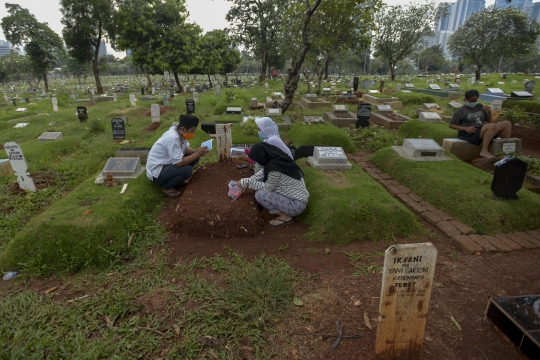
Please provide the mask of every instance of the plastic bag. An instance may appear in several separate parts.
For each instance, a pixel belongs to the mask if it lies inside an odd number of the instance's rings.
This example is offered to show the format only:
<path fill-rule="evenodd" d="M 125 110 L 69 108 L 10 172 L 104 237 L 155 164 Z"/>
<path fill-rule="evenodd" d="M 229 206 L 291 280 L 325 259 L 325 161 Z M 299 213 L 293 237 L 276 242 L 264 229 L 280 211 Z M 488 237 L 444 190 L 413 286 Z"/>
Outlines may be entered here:
<path fill-rule="evenodd" d="M 235 180 L 231 180 L 228 185 L 229 187 L 228 195 L 231 199 L 236 200 L 237 200 L 241 197 L 242 193 L 242 189 Z"/>

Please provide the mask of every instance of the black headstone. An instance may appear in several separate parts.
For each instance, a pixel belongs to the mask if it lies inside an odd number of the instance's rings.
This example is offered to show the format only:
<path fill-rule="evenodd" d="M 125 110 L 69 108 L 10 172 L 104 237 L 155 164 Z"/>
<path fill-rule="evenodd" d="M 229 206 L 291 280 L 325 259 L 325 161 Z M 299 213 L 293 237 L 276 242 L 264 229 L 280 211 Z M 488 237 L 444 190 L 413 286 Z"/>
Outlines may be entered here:
<path fill-rule="evenodd" d="M 360 103 L 362 104 L 358 104 L 356 128 L 361 127 L 368 127 L 369 125 L 369 120 L 371 116 L 371 106 L 370 104 L 366 104 Z"/>
<path fill-rule="evenodd" d="M 25 99 L 26 104 L 27 103 L 29 103 L 29 99 L 27 96 Z"/>
<path fill-rule="evenodd" d="M 13 105 L 17 105 L 16 101 L 18 100 L 16 98 L 12 98 L 12 103 Z"/>
<path fill-rule="evenodd" d="M 169 93 L 170 91 L 169 95 L 171 98 L 174 97 L 174 89 L 170 89 Z"/>
<path fill-rule="evenodd" d="M 494 164 L 495 170 L 493 180 L 491 185 L 491 189 L 497 198 L 506 199 L 518 199 L 517 193 L 522 187 L 525 178 L 527 167 L 527 163 L 513 156 L 507 156 Z"/>
<path fill-rule="evenodd" d="M 208 134 L 216 134 L 216 123 L 214 122 L 205 122 L 201 123 L 201 130 L 207 133 Z"/>
<path fill-rule="evenodd" d="M 82 106 L 78 106 L 77 109 L 77 114 L 80 122 L 86 122 L 88 119 L 88 115 L 86 107 Z"/>
<path fill-rule="evenodd" d="M 533 80 L 531 80 L 525 83 L 525 91 L 532 93 L 535 85 L 535 81 Z"/>
<path fill-rule="evenodd" d="M 302 158 L 306 158 L 308 157 L 313 156 L 315 146 L 303 145 L 297 148 L 293 146 L 288 146 L 291 151 L 292 154 L 295 161 L 296 160 Z"/>
<path fill-rule="evenodd" d="M 195 103 L 193 99 L 186 99 L 186 112 L 188 115 L 194 113 L 195 113 Z"/>
<path fill-rule="evenodd" d="M 126 132 L 125 129 L 125 122 L 123 118 L 119 117 L 120 118 L 114 118 L 111 120 L 113 137 L 115 139 L 125 139 Z"/>
<path fill-rule="evenodd" d="M 359 79 L 358 77 L 354 77 L 353 80 L 353 89 L 356 93 L 358 91 Z"/>
<path fill-rule="evenodd" d="M 224 81 L 223 84 L 224 87 L 227 87 L 227 81 Z"/>
<path fill-rule="evenodd" d="M 507 78 L 507 74 L 505 73 L 503 73 L 502 76 L 503 79 L 506 79 Z"/>
<path fill-rule="evenodd" d="M 141 87 L 141 95 L 144 95 L 145 93 L 145 88 L 143 87 Z"/>

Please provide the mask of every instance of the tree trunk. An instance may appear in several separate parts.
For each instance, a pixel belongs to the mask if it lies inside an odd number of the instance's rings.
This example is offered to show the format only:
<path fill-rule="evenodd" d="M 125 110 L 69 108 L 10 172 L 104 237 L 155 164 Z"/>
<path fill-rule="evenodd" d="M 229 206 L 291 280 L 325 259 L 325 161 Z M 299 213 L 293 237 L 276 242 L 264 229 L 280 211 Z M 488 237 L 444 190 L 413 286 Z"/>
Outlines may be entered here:
<path fill-rule="evenodd" d="M 174 72 L 174 76 L 178 89 L 180 93 L 183 92 L 183 89 L 179 80 L 178 74 L 175 70 Z"/>
<path fill-rule="evenodd" d="M 328 78 L 329 63 L 329 59 L 328 58 L 325 62 L 324 71 L 324 79 L 327 80 Z M 320 89 L 320 82 L 319 84 L 319 91 Z"/>
<path fill-rule="evenodd" d="M 393 82 L 395 79 L 395 70 L 394 65 L 393 63 L 389 61 L 390 68 L 391 74 L 391 81 Z"/>
<path fill-rule="evenodd" d="M 211 89 L 212 87 L 212 82 L 210 76 L 210 74 L 208 74 L 209 86 Z"/>
<path fill-rule="evenodd" d="M 305 1 L 306 11 L 303 23 L 302 32 L 303 43 L 304 45 L 298 57 L 292 61 L 290 68 L 287 71 L 287 76 L 285 84 L 284 83 L 285 98 L 282 105 L 282 113 L 284 114 L 292 103 L 295 92 L 298 87 L 298 83 L 300 78 L 298 72 L 302 65 L 308 52 L 309 52 L 311 45 L 309 41 L 308 30 L 308 25 L 312 16 L 319 6 L 322 0 L 317 0 L 314 5 L 310 8 L 310 2 L 307 0 Z"/>
<path fill-rule="evenodd" d="M 98 61 L 97 59 L 98 53 L 96 52 L 95 57 L 92 61 L 92 66 L 94 78 L 98 95 L 103 94 L 103 88 L 100 81 L 98 65 Z M 99 47 L 96 48 L 98 49 L 97 51 L 99 51 Z"/>
<path fill-rule="evenodd" d="M 475 74 L 475 80 L 478 81 L 480 80 L 481 74 L 481 70 L 482 66 L 477 66 L 477 68 Z"/>
<path fill-rule="evenodd" d="M 261 63 L 261 69 L 260 78 L 260 82 L 261 82 L 265 81 L 266 77 L 267 60 L 267 56 L 265 52 L 263 52 Z"/>
<path fill-rule="evenodd" d="M 43 76 L 44 80 L 45 90 L 47 92 L 49 92 L 49 87 L 47 74 L 45 72 Z"/>
<path fill-rule="evenodd" d="M 152 80 L 149 73 L 147 71 L 146 75 L 147 79 L 147 85 L 150 89 L 153 85 Z"/>

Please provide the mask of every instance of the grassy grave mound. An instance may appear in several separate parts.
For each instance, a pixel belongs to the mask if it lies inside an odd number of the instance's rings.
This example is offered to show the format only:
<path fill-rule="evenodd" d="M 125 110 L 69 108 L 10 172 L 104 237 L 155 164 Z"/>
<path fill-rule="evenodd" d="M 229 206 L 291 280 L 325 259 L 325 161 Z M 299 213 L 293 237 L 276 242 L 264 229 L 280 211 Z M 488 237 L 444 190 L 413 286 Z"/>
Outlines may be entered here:
<path fill-rule="evenodd" d="M 421 106 L 424 103 L 437 103 L 438 99 L 431 95 L 414 92 L 408 93 L 401 92 L 397 92 L 392 95 L 398 98 L 402 102 L 404 106 L 413 105 L 417 105 Z"/>
<path fill-rule="evenodd" d="M 243 119 L 244 115 L 243 115 L 224 114 L 219 116 L 215 117 L 213 121 L 220 124 L 237 123 L 241 123 Z"/>
<path fill-rule="evenodd" d="M 540 100 L 504 100 L 503 103 L 502 108 L 509 109 L 520 109 L 526 112 L 537 113 L 535 114 L 540 114 Z"/>
<path fill-rule="evenodd" d="M 17 269 L 30 274 L 49 274 L 54 272 L 75 271 L 88 267 L 107 265 L 116 261 L 129 259 L 128 237 L 134 233 L 132 242 L 136 248 L 161 240 L 161 228 L 154 220 L 163 197 L 158 186 L 154 186 L 143 173 L 138 179 L 130 181 L 125 194 L 120 194 L 120 186 L 107 188 L 103 185 L 94 185 L 94 176 L 85 181 L 66 196 L 53 204 L 42 213 L 30 220 L 27 224 L 8 244 L 0 255 L 0 271 Z"/>
<path fill-rule="evenodd" d="M 519 200 L 493 200 L 491 188 L 492 176 L 485 172 L 463 162 L 454 157 L 455 161 L 433 162 L 416 162 L 401 158 L 390 147 L 378 151 L 371 159 L 378 167 L 412 190 L 417 195 L 478 231 L 491 234 L 529 230 L 540 228 L 540 195 L 523 189 L 518 192 Z"/>
<path fill-rule="evenodd" d="M 229 102 L 222 102 L 217 104 L 213 111 L 214 115 L 221 115 L 225 113 L 227 108 L 230 107 L 238 107 L 243 108 L 243 101 L 237 100 Z"/>
<path fill-rule="evenodd" d="M 449 128 L 448 123 L 432 123 L 422 122 L 418 120 L 412 120 L 406 122 L 397 130 L 397 134 L 405 138 L 417 138 L 432 139 L 441 145 L 444 138 L 457 138 L 457 131 Z"/>
<path fill-rule="evenodd" d="M 287 134 L 288 137 L 296 147 L 303 145 L 334 146 L 342 147 L 346 153 L 352 153 L 356 151 L 356 147 L 348 135 L 346 131 L 328 123 L 325 123 L 311 126 L 300 123 L 296 123 Z"/>
<path fill-rule="evenodd" d="M 192 236 L 219 237 L 228 238 L 242 236 L 253 236 L 259 234 L 262 229 L 263 221 L 253 193 L 245 193 L 236 201 L 229 198 L 227 194 L 229 181 L 252 176 L 253 171 L 248 168 L 238 170 L 235 163 L 214 163 L 202 166 L 197 170 L 190 182 L 185 188 L 181 197 L 175 199 L 160 213 L 160 221 L 166 225 L 167 230 Z"/>
<path fill-rule="evenodd" d="M 355 240 L 379 240 L 391 238 L 395 236 L 407 236 L 421 233 L 421 227 L 414 214 L 392 196 L 376 181 L 354 164 L 353 169 L 345 171 L 328 171 L 322 172 L 308 166 L 303 166 L 306 183 L 310 196 L 307 208 L 301 216 L 302 220 L 310 226 L 307 236 L 311 239 L 318 241 L 339 244 L 345 244 Z M 300 163 L 308 163 L 304 158 Z"/>

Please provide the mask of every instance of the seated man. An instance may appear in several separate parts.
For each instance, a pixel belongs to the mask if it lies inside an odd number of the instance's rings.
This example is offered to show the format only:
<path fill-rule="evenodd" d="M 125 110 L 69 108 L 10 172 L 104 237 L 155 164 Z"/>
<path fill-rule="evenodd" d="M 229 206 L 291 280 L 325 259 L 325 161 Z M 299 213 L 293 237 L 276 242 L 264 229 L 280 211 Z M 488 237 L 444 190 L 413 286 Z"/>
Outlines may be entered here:
<path fill-rule="evenodd" d="M 185 115 L 181 115 L 179 123 L 177 127 L 173 126 L 160 137 L 152 147 L 149 154 L 146 165 L 146 171 L 148 179 L 162 186 L 163 192 L 170 197 L 175 197 L 182 194 L 175 189 L 181 185 L 185 185 L 192 174 L 193 168 L 201 156 L 205 155 L 209 151 L 207 147 L 202 147 L 196 150 L 190 148 L 188 140 L 193 138 L 198 125 L 199 119 L 193 116 Z"/>
<path fill-rule="evenodd" d="M 507 121 L 498 122 L 492 122 L 491 112 L 490 108 L 478 103 L 479 92 L 476 90 L 468 90 L 465 95 L 466 104 L 455 112 L 450 122 L 449 127 L 458 131 L 458 138 L 466 141 L 474 145 L 478 145 L 482 144 L 482 149 L 479 155 L 486 158 L 493 158 L 496 157 L 487 150 L 492 140 L 498 136 L 502 138 L 509 138 L 511 135 L 511 123 Z"/>

